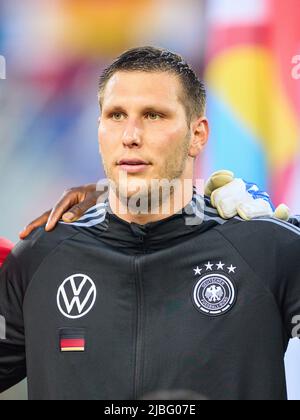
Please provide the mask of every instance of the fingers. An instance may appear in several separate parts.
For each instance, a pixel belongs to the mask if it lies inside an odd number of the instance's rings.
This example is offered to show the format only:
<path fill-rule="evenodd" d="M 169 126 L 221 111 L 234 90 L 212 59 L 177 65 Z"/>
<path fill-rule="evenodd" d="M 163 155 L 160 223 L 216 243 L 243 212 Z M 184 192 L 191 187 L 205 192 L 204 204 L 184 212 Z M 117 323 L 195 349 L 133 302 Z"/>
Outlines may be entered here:
<path fill-rule="evenodd" d="M 80 202 L 76 204 L 65 213 L 62 217 L 64 222 L 69 223 L 73 222 L 81 218 L 87 211 L 93 207 L 98 203 L 104 202 L 107 197 L 107 190 L 106 188 L 104 192 L 100 191 L 96 191 L 92 193 L 87 194 L 86 198 Z"/>
<path fill-rule="evenodd" d="M 80 203 L 75 205 L 69 209 L 68 209 L 67 213 L 63 214 L 62 218 L 65 223 L 71 223 L 81 218 L 87 210 L 88 210 L 96 204 L 96 200 L 86 199 Z"/>
<path fill-rule="evenodd" d="M 249 195 L 246 191 L 246 187 L 244 183 L 241 179 L 233 179 L 235 180 L 213 191 L 211 195 L 211 202 L 212 206 L 218 209 L 218 211 L 222 218 L 229 218 L 234 217 L 237 213 L 237 207 L 239 203 L 247 199 Z"/>
<path fill-rule="evenodd" d="M 48 211 L 33 221 L 24 228 L 19 234 L 19 238 L 22 240 L 24 240 L 31 232 L 37 228 L 42 226 L 46 224 L 51 211 Z"/>
<path fill-rule="evenodd" d="M 270 203 L 265 200 L 261 199 L 255 199 L 249 195 L 249 199 L 245 201 L 240 203 L 237 208 L 238 213 L 241 218 L 248 221 L 256 218 L 263 217 L 272 217 L 273 215 L 273 210 L 270 204 Z"/>
<path fill-rule="evenodd" d="M 216 206 L 218 213 L 222 219 L 228 220 L 236 216 L 237 214 L 237 205 L 235 200 L 230 197 L 226 198 L 228 199 L 224 199 L 219 202 Z"/>
<path fill-rule="evenodd" d="M 234 173 L 230 171 L 225 170 L 221 170 L 212 174 L 205 186 L 205 195 L 209 197 L 210 197 L 213 192 L 213 191 L 226 185 L 234 180 Z"/>
<path fill-rule="evenodd" d="M 288 221 L 290 217 L 290 209 L 284 204 L 280 204 L 275 211 L 274 216 L 274 217 L 284 221 Z"/>
<path fill-rule="evenodd" d="M 104 201 L 108 188 L 108 183 L 102 184 L 91 184 L 80 187 L 74 188 L 65 192 L 62 198 L 52 211 L 47 224 L 46 229 L 48 231 L 52 230 L 61 218 L 66 223 L 71 223 L 79 219 L 87 210 L 96 205 L 99 199 Z"/>
<path fill-rule="evenodd" d="M 36 228 L 46 224 L 45 231 L 51 231 L 62 218 L 67 224 L 77 220 L 89 209 L 97 204 L 98 201 L 102 202 L 107 198 L 108 184 L 106 181 L 97 188 L 97 184 L 91 184 L 80 187 L 67 190 L 59 201 L 55 206 L 52 211 L 48 211 L 25 227 L 19 235 L 20 239 L 24 239 Z"/>
<path fill-rule="evenodd" d="M 269 202 L 263 199 L 254 199 L 246 190 L 245 183 L 240 179 L 233 179 L 235 180 L 212 192 L 211 199 L 212 204 L 217 210 L 220 216 L 224 219 L 229 219 L 234 217 L 238 214 L 243 220 L 250 220 L 259 217 L 273 217 L 273 210 Z"/>
<path fill-rule="evenodd" d="M 54 229 L 54 228 L 65 213 L 77 203 L 80 201 L 80 198 L 77 191 L 69 190 L 71 191 L 66 192 L 61 199 L 56 205 L 51 212 L 48 219 L 46 227 L 46 231 L 50 231 Z M 72 221 L 74 220 L 69 220 Z"/>

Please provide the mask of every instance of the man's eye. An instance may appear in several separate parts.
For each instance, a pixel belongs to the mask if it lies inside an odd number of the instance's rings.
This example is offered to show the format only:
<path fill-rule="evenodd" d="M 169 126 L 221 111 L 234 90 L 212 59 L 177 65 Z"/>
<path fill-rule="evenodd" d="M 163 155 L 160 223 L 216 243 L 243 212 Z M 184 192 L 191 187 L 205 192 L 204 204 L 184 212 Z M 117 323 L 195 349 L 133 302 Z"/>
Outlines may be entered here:
<path fill-rule="evenodd" d="M 160 119 L 160 115 L 156 113 L 148 113 L 147 115 L 150 120 L 156 120 Z"/>
<path fill-rule="evenodd" d="M 112 113 L 112 118 L 116 121 L 120 121 L 122 119 L 123 115 L 122 113 L 114 113 L 113 115 Z"/>

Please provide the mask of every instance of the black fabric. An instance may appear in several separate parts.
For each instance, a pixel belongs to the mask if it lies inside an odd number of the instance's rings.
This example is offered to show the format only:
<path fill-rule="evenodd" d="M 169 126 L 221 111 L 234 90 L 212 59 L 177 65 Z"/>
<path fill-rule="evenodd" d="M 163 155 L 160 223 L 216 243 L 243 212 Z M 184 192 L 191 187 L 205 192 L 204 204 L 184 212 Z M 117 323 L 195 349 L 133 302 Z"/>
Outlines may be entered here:
<path fill-rule="evenodd" d="M 201 224 L 186 226 L 184 215 L 176 215 L 163 221 L 142 226 L 128 223 L 109 213 L 101 223 L 91 227 L 60 225 L 51 234 L 39 229 L 14 249 L 1 270 L 0 279 L 0 313 L 7 322 L 6 340 L 0 340 L 0 392 L 28 376 L 29 395 L 30 399 L 121 399 L 137 399 L 148 393 L 161 390 L 191 390 L 212 399 L 227 400 L 259 399 L 266 400 L 283 400 L 287 398 L 284 367 L 284 357 L 293 327 L 293 317 L 300 313 L 300 230 L 283 223 L 261 220 L 246 222 L 234 219 L 226 223 L 220 221 L 210 208 L 210 216 Z M 226 312 L 217 316 L 203 313 L 195 303 L 194 293 L 201 278 L 214 275 L 219 280 L 221 274 L 233 287 L 237 298 Z M 86 303 L 93 308 L 81 318 L 66 317 L 63 295 L 64 291 L 72 297 L 72 283 L 65 280 L 72 278 L 78 291 L 82 275 L 91 279 L 96 288 L 96 296 L 92 291 Z M 86 347 L 84 352 L 62 353 L 59 344 L 61 329 L 79 329 L 85 332 Z M 80 304 L 91 288 L 88 279 L 82 291 L 77 295 Z M 75 300 L 69 315 L 74 316 L 78 307 Z M 212 299 L 212 308 L 217 307 Z"/>
<path fill-rule="evenodd" d="M 289 224 L 290 223 L 298 227 L 300 227 L 300 216 L 294 216 L 289 220 Z"/>

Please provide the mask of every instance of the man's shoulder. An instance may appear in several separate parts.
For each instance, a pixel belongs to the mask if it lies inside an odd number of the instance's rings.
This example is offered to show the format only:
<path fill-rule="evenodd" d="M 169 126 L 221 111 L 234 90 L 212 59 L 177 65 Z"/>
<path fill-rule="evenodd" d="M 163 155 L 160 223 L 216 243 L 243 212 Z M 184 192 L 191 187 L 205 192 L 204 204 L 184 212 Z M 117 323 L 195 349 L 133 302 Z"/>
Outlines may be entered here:
<path fill-rule="evenodd" d="M 221 225 L 217 229 L 221 234 L 231 241 L 240 243 L 243 242 L 249 246 L 254 245 L 260 247 L 268 247 L 272 246 L 281 247 L 294 243 L 299 243 L 300 247 L 300 228 L 288 222 L 285 222 L 275 218 L 261 217 L 263 218 L 257 218 L 250 221 L 245 221 L 239 218 L 235 218 Z"/>
<path fill-rule="evenodd" d="M 62 243 L 84 233 L 87 245 L 92 237 L 92 242 L 98 237 L 99 233 L 106 229 L 105 218 L 106 220 L 107 202 L 96 205 L 92 207 L 79 219 L 75 222 L 69 223 L 59 222 L 53 231 L 49 232 L 46 232 L 44 227 L 41 227 L 32 232 L 26 239 L 18 243 L 11 253 L 12 257 L 17 259 L 22 265 L 30 265 L 34 260 L 34 267 Z"/>
<path fill-rule="evenodd" d="M 50 232 L 45 231 L 44 227 L 41 227 L 32 232 L 26 239 L 19 242 L 14 248 L 11 253 L 11 257 L 18 261 L 19 265 L 26 266 L 30 266 L 38 264 L 61 244 L 65 241 L 70 239 L 78 234 L 78 230 L 71 226 L 58 224 L 54 230 Z"/>

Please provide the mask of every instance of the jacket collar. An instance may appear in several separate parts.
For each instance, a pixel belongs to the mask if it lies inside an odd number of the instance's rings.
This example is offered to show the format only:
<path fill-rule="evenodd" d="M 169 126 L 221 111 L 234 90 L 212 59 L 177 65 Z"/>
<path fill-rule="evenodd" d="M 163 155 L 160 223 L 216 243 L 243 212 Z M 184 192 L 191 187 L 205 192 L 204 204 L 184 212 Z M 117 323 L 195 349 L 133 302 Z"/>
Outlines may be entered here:
<path fill-rule="evenodd" d="M 193 197 L 190 203 L 180 211 L 169 217 L 156 222 L 152 222 L 142 225 L 125 221 L 113 213 L 108 200 L 105 202 L 107 211 L 105 220 L 106 224 L 106 231 L 101 236 L 117 240 L 119 246 L 129 247 L 138 248 L 143 250 L 148 249 L 154 250 L 163 248 L 169 245 L 182 242 L 185 236 L 191 235 L 194 232 L 202 232 L 206 231 L 217 224 L 215 222 L 205 220 L 205 201 L 204 197 L 198 194 L 194 187 Z"/>

